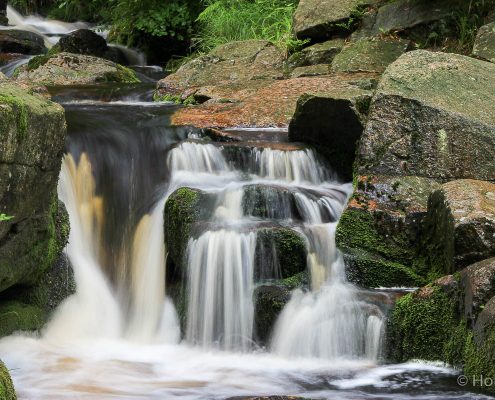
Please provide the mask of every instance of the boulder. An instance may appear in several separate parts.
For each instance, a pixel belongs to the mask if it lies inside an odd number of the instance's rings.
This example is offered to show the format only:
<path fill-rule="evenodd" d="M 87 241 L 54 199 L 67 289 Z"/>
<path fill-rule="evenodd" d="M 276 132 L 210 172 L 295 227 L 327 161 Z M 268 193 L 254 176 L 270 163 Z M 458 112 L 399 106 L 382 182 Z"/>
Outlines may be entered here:
<path fill-rule="evenodd" d="M 312 92 L 302 95 L 297 102 L 296 110 L 289 125 L 289 140 L 306 143 L 315 147 L 327 160 L 332 167 L 343 179 L 350 180 L 352 176 L 352 167 L 354 162 L 357 143 L 364 129 L 364 123 L 371 96 L 371 92 L 359 88 L 355 86 L 347 85 L 346 89 L 323 92 Z"/>
<path fill-rule="evenodd" d="M 169 93 L 176 94 L 188 88 L 214 85 L 224 82 L 235 82 L 265 79 L 278 79 L 283 77 L 284 53 L 271 43 L 263 40 L 247 40 L 227 43 L 216 48 L 206 55 L 199 57 L 188 62 L 178 69 L 176 73 L 170 75 L 158 83 L 158 92 L 162 95 Z"/>
<path fill-rule="evenodd" d="M 476 324 L 474 328 L 474 337 L 475 341 L 478 345 L 482 345 L 488 341 L 489 338 L 495 334 L 495 296 L 489 300 L 480 314 L 476 320 Z M 495 357 L 495 353 L 491 355 Z M 492 347 L 495 344 L 495 343 L 492 343 Z"/>
<path fill-rule="evenodd" d="M 67 239 L 68 233 L 68 220 L 64 209 L 57 200 L 56 190 L 65 140 L 65 126 L 64 111 L 62 107 L 38 95 L 30 93 L 9 82 L 0 83 L 0 214 L 4 216 L 0 222 L 0 292 L 16 284 L 34 284 L 46 270 L 55 263 Z"/>
<path fill-rule="evenodd" d="M 15 400 L 17 399 L 13 383 L 8 370 L 3 362 L 0 361 L 0 398 L 4 400 Z"/>
<path fill-rule="evenodd" d="M 423 256 L 430 269 L 446 273 L 452 273 L 472 263 L 495 256 L 495 184 L 486 181 L 466 180 L 455 180 L 447 183 L 431 194 L 428 206 L 428 213 L 425 219 L 423 231 Z"/>
<path fill-rule="evenodd" d="M 119 64 L 103 59 L 91 56 L 68 53 L 62 52 L 54 55 L 40 56 L 34 58 L 25 66 L 16 71 L 15 76 L 17 80 L 32 83 L 52 86 L 55 85 L 79 85 L 94 84 L 108 82 L 133 83 L 139 82 L 135 72 Z"/>
<path fill-rule="evenodd" d="M 422 223 L 426 215 L 429 195 L 434 190 L 440 187 L 438 183 L 430 179 L 412 176 L 404 177 L 376 176 L 358 176 L 355 191 L 337 226 L 336 237 L 337 246 L 343 251 L 349 280 L 364 287 L 418 286 L 424 283 L 424 278 L 429 271 L 417 259 L 419 241 Z"/>
<path fill-rule="evenodd" d="M 352 42 L 345 46 L 341 52 L 334 57 L 332 64 L 332 70 L 335 72 L 373 72 L 382 73 L 386 68 L 390 64 L 406 52 L 410 44 L 410 41 L 399 39 L 387 39 L 374 38 L 370 39 L 362 39 Z"/>
<path fill-rule="evenodd" d="M 460 8 L 463 4 L 463 0 L 436 0 L 432 2 L 431 0 L 398 0 L 389 2 L 379 8 L 372 25 L 367 34 L 371 36 L 386 34 L 393 32 L 399 32 L 430 24 L 436 21 L 450 19 L 455 8 Z"/>
<path fill-rule="evenodd" d="M 331 37 L 334 33 L 347 30 L 345 25 L 350 19 L 354 17 L 360 7 L 372 4 L 378 2 L 375 0 L 300 0 L 294 16 L 294 31 L 298 39 L 315 39 L 319 40 Z"/>
<path fill-rule="evenodd" d="M 103 58 L 107 58 L 108 47 L 105 39 L 91 30 L 87 29 L 79 29 L 61 38 L 58 44 L 59 51 L 68 53 L 88 55 Z"/>
<path fill-rule="evenodd" d="M 45 46 L 43 37 L 37 33 L 15 29 L 2 29 L 0 32 L 0 53 L 15 53 L 28 54 L 32 55 L 45 53 L 47 50 Z"/>
<path fill-rule="evenodd" d="M 366 128 L 363 134 L 358 152 L 357 171 L 359 175 L 419 176 L 442 180 L 466 178 L 485 180 L 493 180 L 495 176 L 495 114 L 493 108 L 495 93 L 492 88 L 495 77 L 495 65 L 464 56 L 418 50 L 404 54 L 386 69 L 373 98 Z"/>
<path fill-rule="evenodd" d="M 338 38 L 309 46 L 290 56 L 288 60 L 288 65 L 290 68 L 294 68 L 307 66 L 321 64 L 331 64 L 333 59 L 342 49 L 344 45 L 344 39 Z"/>
<path fill-rule="evenodd" d="M 464 316 L 471 326 L 474 326 L 478 316 L 490 299 L 495 296 L 495 258 L 491 258 L 471 265 L 460 272 L 461 280 L 461 286 L 464 293 L 463 303 L 464 309 Z"/>
<path fill-rule="evenodd" d="M 482 26 L 478 31 L 474 45 L 472 54 L 476 57 L 495 63 L 495 22 Z"/>

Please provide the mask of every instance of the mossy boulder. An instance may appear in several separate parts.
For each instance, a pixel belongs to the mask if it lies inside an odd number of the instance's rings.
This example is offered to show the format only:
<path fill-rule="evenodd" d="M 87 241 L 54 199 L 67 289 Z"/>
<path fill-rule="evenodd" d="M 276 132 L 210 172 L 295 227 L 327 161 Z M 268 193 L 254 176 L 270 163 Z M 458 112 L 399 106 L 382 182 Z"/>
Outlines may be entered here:
<path fill-rule="evenodd" d="M 476 57 L 495 63 L 495 22 L 482 26 L 478 31 L 474 45 L 472 54 Z"/>
<path fill-rule="evenodd" d="M 246 81 L 265 79 L 277 79 L 283 76 L 284 55 L 282 51 L 268 41 L 260 40 L 247 40 L 227 43 L 216 48 L 206 55 L 191 60 L 178 69 L 176 73 L 170 75 L 158 83 L 157 91 L 160 96 L 168 94 L 179 94 L 186 89 L 192 87 L 201 87 L 215 85 L 224 82 L 232 83 Z"/>
<path fill-rule="evenodd" d="M 410 45 L 410 41 L 399 39 L 390 39 L 372 38 L 370 39 L 361 39 L 350 43 L 342 49 L 340 53 L 335 56 L 332 63 L 332 71 L 337 72 L 374 72 L 381 73 L 385 71 L 386 67 L 392 63 L 405 53 Z"/>
<path fill-rule="evenodd" d="M 291 78 L 296 78 L 307 77 L 327 75 L 331 73 L 330 68 L 332 67 L 328 64 L 319 64 L 315 65 L 294 68 L 291 72 L 290 75 Z"/>
<path fill-rule="evenodd" d="M 351 180 L 357 143 L 361 136 L 363 131 L 371 93 L 356 86 L 349 85 L 346 89 L 332 91 L 321 93 L 310 93 L 302 95 L 297 102 L 296 110 L 289 124 L 289 140 L 306 143 L 315 147 L 329 163 L 336 173 L 344 179 Z"/>
<path fill-rule="evenodd" d="M 447 183 L 431 194 L 428 207 L 428 213 L 425 219 L 422 237 L 423 250 L 421 256 L 430 270 L 435 270 L 442 273 L 452 273 L 472 263 L 495 256 L 495 184 L 486 181 L 466 180 L 455 180 Z"/>
<path fill-rule="evenodd" d="M 45 53 L 47 50 L 44 44 L 44 40 L 42 36 L 33 32 L 16 29 L 2 29 L 0 32 L 0 53 L 16 53 L 32 55 Z"/>
<path fill-rule="evenodd" d="M 495 80 L 495 65 L 464 56 L 418 50 L 404 54 L 386 69 L 372 101 L 367 125 L 362 137 L 358 153 L 358 171 L 359 175 L 419 176 L 441 180 L 448 180 L 466 178 L 485 180 L 492 180 L 495 175 L 495 114 L 492 107 L 495 102 L 495 92 L 491 89 Z"/>
<path fill-rule="evenodd" d="M 22 81 L 50 86 L 75 85 L 81 85 L 114 82 L 119 83 L 140 83 L 134 71 L 128 68 L 114 62 L 93 56 L 61 52 L 51 55 L 34 57 L 26 66 L 19 68 L 14 75 L 17 80 Z"/>
<path fill-rule="evenodd" d="M 108 50 L 108 46 L 104 38 L 93 31 L 88 29 L 78 29 L 63 37 L 62 37 L 58 43 L 59 50 L 62 52 L 77 54 L 81 54 L 104 58 Z"/>
<path fill-rule="evenodd" d="M 300 51 L 290 56 L 288 60 L 288 66 L 292 68 L 323 64 L 330 64 L 334 58 L 342 49 L 344 45 L 344 40 L 340 38 L 329 40 L 322 43 L 317 43 L 313 45 L 306 47 Z"/>
<path fill-rule="evenodd" d="M 337 226 L 336 237 L 337 246 L 344 252 L 350 280 L 365 287 L 393 286 L 417 286 L 422 284 L 429 271 L 417 259 L 419 238 L 421 234 L 422 224 L 427 212 L 428 199 L 431 192 L 441 186 L 433 180 L 419 177 L 359 176 L 356 180 L 356 189 Z"/>
<path fill-rule="evenodd" d="M 5 400 L 16 400 L 17 398 L 11 377 L 10 376 L 9 372 L 4 363 L 0 361 L 0 399 Z"/>
<path fill-rule="evenodd" d="M 261 345 L 267 345 L 269 341 L 277 319 L 283 309 L 290 299 L 291 293 L 284 285 L 271 284 L 269 285 L 263 285 L 256 288 L 253 295 L 254 310 L 254 334 L 257 343 Z"/>
<path fill-rule="evenodd" d="M 458 357 L 453 352 L 458 351 L 462 354 L 466 337 L 461 334 L 460 343 L 453 344 L 452 340 L 457 339 L 456 331 L 459 326 L 458 306 L 456 292 L 458 288 L 458 283 L 454 277 L 446 277 L 415 292 L 407 295 L 398 300 L 390 318 L 388 332 L 388 355 L 389 359 L 399 362 L 411 359 L 436 360 L 444 361 L 449 359 L 459 361 Z"/>
<path fill-rule="evenodd" d="M 0 145 L 0 213 L 8 217 L 0 223 L 0 292 L 15 284 L 33 284 L 56 261 L 68 236 L 68 221 L 65 213 L 56 199 L 56 191 L 65 139 L 65 121 L 63 108 L 35 94 L 31 94 L 10 83 L 0 83 L 0 134 L 1 138 Z"/>

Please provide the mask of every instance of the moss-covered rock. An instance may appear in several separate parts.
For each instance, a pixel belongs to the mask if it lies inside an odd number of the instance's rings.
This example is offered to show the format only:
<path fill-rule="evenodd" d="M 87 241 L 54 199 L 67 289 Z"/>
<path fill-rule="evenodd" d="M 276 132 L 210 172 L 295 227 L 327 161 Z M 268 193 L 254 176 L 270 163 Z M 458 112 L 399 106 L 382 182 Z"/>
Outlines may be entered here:
<path fill-rule="evenodd" d="M 358 174 L 363 175 L 377 174 L 395 176 L 413 175 L 442 180 L 467 178 L 485 180 L 492 180 L 495 175 L 495 115 L 492 111 L 495 100 L 495 93 L 491 88 L 495 79 L 495 65 L 460 55 L 418 50 L 405 54 L 387 68 L 380 82 L 372 102 L 366 128 L 363 134 L 358 153 Z"/>
<path fill-rule="evenodd" d="M 386 67 L 397 59 L 406 52 L 409 46 L 410 42 L 406 40 L 396 39 L 388 39 L 373 38 L 369 39 L 362 39 L 349 43 L 334 59 L 332 63 L 332 70 L 335 72 L 374 72 L 381 73 L 385 71 Z"/>
<path fill-rule="evenodd" d="M 128 68 L 114 62 L 93 56 L 61 52 L 56 54 L 38 57 L 32 60 L 28 65 L 17 70 L 15 76 L 17 80 L 33 83 L 51 86 L 64 85 L 80 85 L 112 82 L 121 83 L 140 83 L 134 71 Z"/>
<path fill-rule="evenodd" d="M 455 291 L 457 290 L 457 282 L 452 276 L 425 287 L 414 293 L 405 296 L 398 300 L 390 318 L 388 333 L 388 346 L 389 358 L 398 362 L 411 359 L 438 360 L 442 361 L 457 358 L 452 352 L 458 350 L 462 354 L 466 337 L 461 334 L 457 335 L 453 334 L 458 328 L 463 331 L 462 326 L 459 328 L 458 307 Z M 451 343 L 454 338 L 457 344 Z"/>
<path fill-rule="evenodd" d="M 290 75 L 291 78 L 296 78 L 307 77 L 327 75 L 331 73 L 329 64 L 316 64 L 318 65 L 313 65 L 294 68 L 291 72 Z"/>
<path fill-rule="evenodd" d="M 474 45 L 472 54 L 476 57 L 495 63 L 495 22 L 482 26 L 478 31 L 476 39 Z"/>
<path fill-rule="evenodd" d="M 263 345 L 269 344 L 268 343 L 277 319 L 283 309 L 290 299 L 290 291 L 282 285 L 272 285 L 274 284 L 260 286 L 255 289 L 253 296 L 254 305 L 255 309 L 254 314 L 254 332 L 255 338 L 258 344 Z"/>
<path fill-rule="evenodd" d="M 291 141 L 307 143 L 313 145 L 327 160 L 333 168 L 342 178 L 350 180 L 352 176 L 352 167 L 354 162 L 357 143 L 360 138 L 364 128 L 364 123 L 370 98 L 370 92 L 356 87 L 349 86 L 346 90 L 337 90 L 333 92 L 323 93 L 305 94 L 299 98 L 294 115 L 289 126 L 289 137 Z"/>
<path fill-rule="evenodd" d="M 60 106 L 50 102 L 40 96 L 29 93 L 9 83 L 0 83 L 0 213 L 12 217 L 0 222 L 0 292 L 15 284 L 32 284 L 56 261 L 68 236 L 68 221 L 65 213 L 56 199 L 56 189 L 65 139 L 65 128 L 64 111 Z"/>
<path fill-rule="evenodd" d="M 427 211 L 427 204 L 430 193 L 441 186 L 431 179 L 417 177 L 359 176 L 356 180 L 356 189 L 337 226 L 336 237 L 337 246 L 346 254 L 345 259 L 351 280 L 363 286 L 377 287 L 382 286 L 416 286 L 424 283 L 424 279 L 430 272 L 418 257 L 420 236 L 422 231 L 422 224 Z"/>
<path fill-rule="evenodd" d="M 425 219 L 422 237 L 422 249 L 421 256 L 430 270 L 446 273 L 451 273 L 477 261 L 495 256 L 495 184 L 486 181 L 466 180 L 456 180 L 445 184 L 430 196 L 427 215 Z"/>
<path fill-rule="evenodd" d="M 4 363 L 0 361 L 0 399 L 5 400 L 15 400 L 17 399 L 14 387 L 9 372 Z"/>

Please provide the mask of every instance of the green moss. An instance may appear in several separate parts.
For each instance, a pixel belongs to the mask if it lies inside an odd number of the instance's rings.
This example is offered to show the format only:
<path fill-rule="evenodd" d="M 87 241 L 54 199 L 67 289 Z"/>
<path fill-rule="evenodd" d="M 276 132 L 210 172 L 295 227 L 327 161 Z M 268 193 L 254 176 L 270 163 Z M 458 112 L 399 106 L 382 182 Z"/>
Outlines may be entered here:
<path fill-rule="evenodd" d="M 464 373 L 470 380 L 473 385 L 473 378 L 480 379 L 481 377 L 494 379 L 495 375 L 495 329 L 492 329 L 489 333 L 485 342 L 480 347 L 476 344 L 472 333 L 469 333 L 467 338 L 464 356 L 465 360 L 464 369 Z M 487 386 L 481 388 L 491 392 L 495 392 L 495 386 Z M 475 386 L 480 390 L 480 385 L 479 384 Z"/>
<path fill-rule="evenodd" d="M 362 249 L 373 254 L 377 254 L 387 260 L 392 260 L 398 263 L 409 264 L 414 257 L 414 249 L 411 248 L 407 234 L 405 229 L 400 232 L 396 232 L 392 235 L 382 231 L 386 224 L 380 224 L 379 219 L 366 210 L 361 210 L 348 208 L 343 214 L 337 227 L 336 236 L 336 242 L 339 248 L 345 251 L 355 249 Z"/>
<path fill-rule="evenodd" d="M 131 69 L 123 66 L 119 64 L 116 64 L 117 72 L 107 73 L 105 76 L 105 82 L 131 83 L 141 83 L 135 72 Z"/>
<path fill-rule="evenodd" d="M 31 71 L 35 70 L 44 65 L 49 61 L 51 57 L 47 54 L 48 55 L 40 55 L 36 56 L 29 60 L 29 61 L 27 65 L 27 71 Z"/>
<path fill-rule="evenodd" d="M 182 104 L 182 100 L 180 95 L 176 95 L 168 94 L 161 95 L 157 92 L 155 91 L 153 95 L 153 100 L 156 102 L 172 102 L 176 104 Z"/>
<path fill-rule="evenodd" d="M 8 336 L 17 331 L 35 331 L 41 329 L 46 319 L 46 315 L 43 309 L 36 306 L 24 304 L 16 301 L 7 301 L 0 304 L 0 337 Z"/>
<path fill-rule="evenodd" d="M 388 261 L 360 250 L 348 250 L 344 256 L 348 280 L 360 286 L 369 288 L 388 287 L 416 287 L 424 285 L 427 281 L 416 273 L 410 268 L 402 264 Z"/>
<path fill-rule="evenodd" d="M 276 321 L 279 315 L 287 303 L 290 299 L 290 292 L 285 287 L 277 285 L 266 285 L 256 288 L 253 295 L 255 308 L 255 319 L 254 323 L 255 327 L 255 333 L 258 343 L 263 344 L 267 343 L 273 330 Z"/>
<path fill-rule="evenodd" d="M 169 255 L 176 266 L 181 266 L 184 261 L 185 250 L 191 234 L 191 227 L 193 223 L 197 222 L 200 216 L 200 212 L 199 203 L 201 198 L 200 191 L 184 187 L 177 190 L 167 200 L 164 211 L 165 231 L 165 238 Z"/>
<path fill-rule="evenodd" d="M 456 302 L 438 286 L 433 285 L 421 290 L 429 293 L 421 295 L 416 293 L 407 295 L 398 300 L 392 314 L 389 325 L 390 355 L 392 359 L 399 362 L 411 359 L 438 360 L 444 360 L 448 357 L 453 361 L 459 361 L 459 356 L 453 347 L 459 344 L 459 339 L 462 335 L 462 328 L 458 327 Z"/>
<path fill-rule="evenodd" d="M 290 290 L 292 290 L 298 288 L 305 288 L 309 287 L 309 283 L 310 281 L 308 271 L 304 271 L 290 277 L 280 280 L 279 283 L 283 286 Z"/>
<path fill-rule="evenodd" d="M 0 400 L 15 400 L 17 399 L 12 380 L 8 371 L 4 363 L 0 361 Z"/>
<path fill-rule="evenodd" d="M 0 103 L 6 104 L 10 106 L 16 118 L 17 133 L 20 140 L 24 139 L 26 137 L 28 126 L 28 109 L 26 104 L 22 97 L 18 97 L 7 93 L 0 93 Z"/>
<path fill-rule="evenodd" d="M 258 235 L 256 253 L 260 258 L 267 254 L 271 254 L 273 248 L 275 249 L 277 258 L 281 269 L 282 278 L 288 278 L 307 270 L 307 251 L 306 244 L 302 236 L 297 232 L 288 228 L 275 227 L 277 228 L 266 228 L 258 230 Z M 262 265 L 266 260 L 260 260 L 258 265 Z"/>

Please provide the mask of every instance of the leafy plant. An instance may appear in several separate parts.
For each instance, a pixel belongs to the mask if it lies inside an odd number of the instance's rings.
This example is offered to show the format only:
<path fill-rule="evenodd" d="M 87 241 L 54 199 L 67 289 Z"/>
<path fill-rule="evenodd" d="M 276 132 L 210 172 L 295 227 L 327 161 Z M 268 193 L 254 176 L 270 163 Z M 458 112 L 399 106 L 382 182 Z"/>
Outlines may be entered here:
<path fill-rule="evenodd" d="M 14 216 L 10 216 L 3 213 L 0 213 L 0 222 L 7 221 L 8 221 L 14 218 Z"/>
<path fill-rule="evenodd" d="M 289 53 L 302 46 L 303 42 L 295 38 L 292 33 L 293 15 L 297 4 L 296 0 L 205 0 L 206 7 L 200 14 L 197 20 L 200 25 L 199 36 L 196 40 L 196 44 L 203 51 L 208 51 L 219 45 L 232 41 L 255 39 L 269 40 Z"/>

